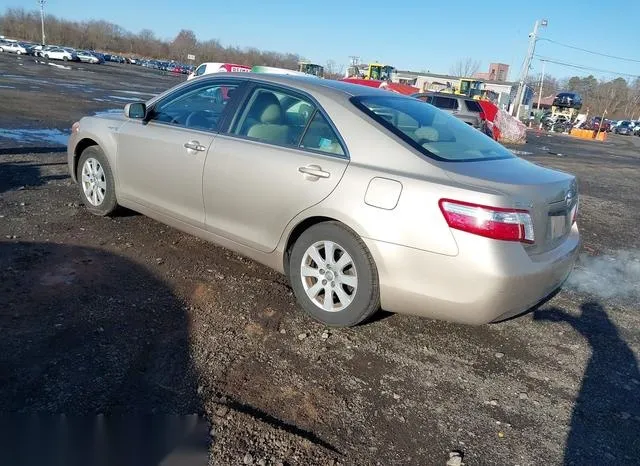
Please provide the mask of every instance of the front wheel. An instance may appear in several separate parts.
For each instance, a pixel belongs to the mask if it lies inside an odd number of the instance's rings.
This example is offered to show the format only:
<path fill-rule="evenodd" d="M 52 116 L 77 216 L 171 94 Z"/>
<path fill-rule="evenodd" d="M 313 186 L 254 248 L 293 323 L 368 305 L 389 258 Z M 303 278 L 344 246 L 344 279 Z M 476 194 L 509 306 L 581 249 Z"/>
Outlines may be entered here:
<path fill-rule="evenodd" d="M 379 280 L 374 260 L 363 241 L 352 231 L 338 222 L 323 222 L 310 227 L 297 240 L 290 251 L 289 279 L 299 304 L 312 317 L 328 325 L 343 327 L 354 326 L 370 318 L 380 308 Z"/>
<path fill-rule="evenodd" d="M 114 179 L 110 166 L 106 157 L 102 151 L 98 146 L 90 146 L 83 151 L 78 163 L 77 174 L 78 183 L 81 197 L 88 211 L 99 216 L 107 216 L 114 212 L 117 207 L 117 202 Z"/>
<path fill-rule="evenodd" d="M 68 61 L 68 57 L 64 56 L 63 59 L 63 61 L 67 62 Z"/>

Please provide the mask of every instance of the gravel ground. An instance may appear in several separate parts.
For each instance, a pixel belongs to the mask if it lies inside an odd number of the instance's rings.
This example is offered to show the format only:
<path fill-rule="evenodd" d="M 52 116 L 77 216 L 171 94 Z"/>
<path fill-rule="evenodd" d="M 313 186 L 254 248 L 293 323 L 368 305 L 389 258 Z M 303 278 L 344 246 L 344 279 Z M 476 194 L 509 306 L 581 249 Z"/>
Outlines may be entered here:
<path fill-rule="evenodd" d="M 286 278 L 240 256 L 126 210 L 111 220 L 88 215 L 67 173 L 64 150 L 49 133 L 20 133 L 26 129 L 64 131 L 83 114 L 121 107 L 126 101 L 108 97 L 160 92 L 183 79 L 125 65 L 57 67 L 0 55 L 0 330 L 0 413 L 142 415 L 201 414 L 208 422 L 210 464 L 342 464 L 346 465 L 445 464 L 451 452 L 460 452 L 465 464 L 535 465 L 544 464 L 640 464 L 640 240 L 637 233 L 640 225 L 640 138 L 613 136 L 605 144 L 531 132 L 528 144 L 515 148 L 528 160 L 577 174 L 581 193 L 579 223 L 584 238 L 583 254 L 565 289 L 535 312 L 505 323 L 472 327 L 382 312 L 373 322 L 351 329 L 329 329 L 309 319 L 297 308 Z"/>

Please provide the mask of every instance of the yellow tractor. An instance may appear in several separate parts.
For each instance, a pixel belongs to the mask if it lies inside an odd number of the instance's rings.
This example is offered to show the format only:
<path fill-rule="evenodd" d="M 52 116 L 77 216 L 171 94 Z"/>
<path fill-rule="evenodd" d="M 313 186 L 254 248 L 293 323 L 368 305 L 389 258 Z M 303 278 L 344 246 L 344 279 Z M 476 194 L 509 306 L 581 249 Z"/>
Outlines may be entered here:
<path fill-rule="evenodd" d="M 366 65 L 361 65 L 355 64 L 349 67 L 346 78 L 356 78 L 370 80 L 390 81 L 395 71 L 395 67 L 388 65 L 377 63 L 373 63 Z"/>
<path fill-rule="evenodd" d="M 465 78 L 461 78 L 459 88 L 455 92 L 456 94 L 461 95 L 465 95 L 471 97 L 475 99 L 479 99 L 482 95 L 484 90 L 484 82 L 476 79 Z"/>

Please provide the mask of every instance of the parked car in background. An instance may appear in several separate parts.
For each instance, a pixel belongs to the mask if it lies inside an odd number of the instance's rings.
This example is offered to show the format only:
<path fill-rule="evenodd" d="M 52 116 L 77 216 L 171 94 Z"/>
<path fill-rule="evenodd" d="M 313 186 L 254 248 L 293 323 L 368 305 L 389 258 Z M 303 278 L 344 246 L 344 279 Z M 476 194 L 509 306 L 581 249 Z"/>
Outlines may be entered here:
<path fill-rule="evenodd" d="M 251 67 L 237 64 L 229 63 L 208 62 L 201 64 L 190 73 L 187 80 L 190 80 L 203 75 L 219 73 L 230 72 L 251 72 Z"/>
<path fill-rule="evenodd" d="M 526 161 L 455 117 L 416 99 L 373 88 L 336 81 L 244 72 L 244 76 L 216 74 L 185 82 L 146 102 L 127 103 L 123 113 L 85 117 L 73 124 L 67 151 L 69 172 L 89 213 L 109 216 L 119 204 L 233 250 L 287 275 L 298 303 L 308 314 L 328 325 L 351 326 L 367 320 L 380 309 L 473 324 L 503 320 L 527 311 L 558 290 L 573 268 L 581 244 L 577 226 L 578 192 L 576 177 Z"/>
<path fill-rule="evenodd" d="M 79 60 L 80 61 L 85 63 L 98 64 L 101 62 L 99 58 L 91 53 L 87 51 L 82 50 L 78 50 L 77 52 L 76 50 L 76 55 Z"/>
<path fill-rule="evenodd" d="M 73 52 L 67 49 L 59 47 L 55 47 L 47 50 L 43 49 L 41 53 L 44 58 L 48 59 L 68 61 L 78 61 L 77 55 Z"/>
<path fill-rule="evenodd" d="M 597 131 L 603 131 L 607 132 L 611 130 L 611 127 L 609 121 L 605 119 L 602 123 L 602 118 L 597 116 L 595 117 L 594 117 L 590 123 L 590 129 Z"/>
<path fill-rule="evenodd" d="M 13 53 L 19 55 L 24 55 L 28 54 L 28 49 L 19 42 L 10 42 L 5 44 L 0 44 L 0 52 Z"/>
<path fill-rule="evenodd" d="M 44 57 L 44 56 L 47 51 L 59 48 L 58 46 L 54 45 L 44 45 L 46 46 L 40 45 L 38 45 L 34 47 L 34 54 L 35 56 Z"/>
<path fill-rule="evenodd" d="M 619 121 L 612 131 L 613 133 L 623 135 L 631 135 L 633 134 L 631 121 L 627 120 L 622 120 L 624 121 Z"/>
<path fill-rule="evenodd" d="M 480 106 L 475 100 L 461 96 L 451 94 L 431 92 L 417 93 L 411 96 L 415 98 L 433 105 L 441 110 L 454 116 L 477 129 L 485 132 L 484 115 Z"/>

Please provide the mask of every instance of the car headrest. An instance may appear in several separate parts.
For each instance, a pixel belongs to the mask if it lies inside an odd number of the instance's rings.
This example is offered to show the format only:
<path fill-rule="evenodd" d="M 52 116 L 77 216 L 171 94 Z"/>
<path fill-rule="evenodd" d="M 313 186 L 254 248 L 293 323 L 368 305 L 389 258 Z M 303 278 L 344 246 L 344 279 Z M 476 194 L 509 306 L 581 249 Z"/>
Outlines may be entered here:
<path fill-rule="evenodd" d="M 281 124 L 282 112 L 279 100 L 277 98 L 272 92 L 261 92 L 257 97 L 253 104 L 253 116 L 259 121 L 264 124 Z"/>
<path fill-rule="evenodd" d="M 415 135 L 418 140 L 426 140 L 430 142 L 437 142 L 439 139 L 439 134 L 438 130 L 432 127 L 421 127 L 415 130 Z"/>

